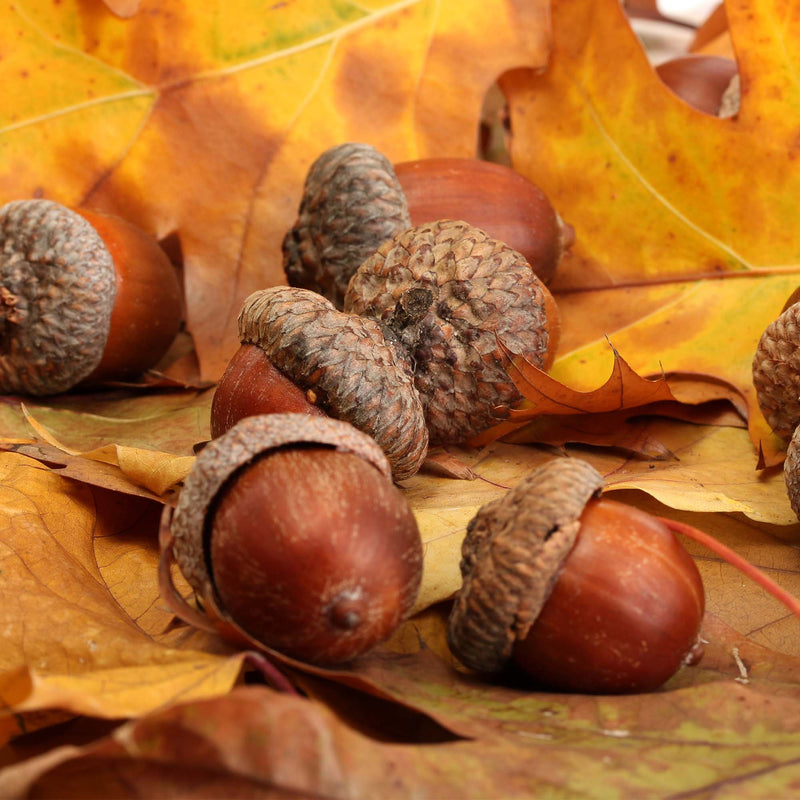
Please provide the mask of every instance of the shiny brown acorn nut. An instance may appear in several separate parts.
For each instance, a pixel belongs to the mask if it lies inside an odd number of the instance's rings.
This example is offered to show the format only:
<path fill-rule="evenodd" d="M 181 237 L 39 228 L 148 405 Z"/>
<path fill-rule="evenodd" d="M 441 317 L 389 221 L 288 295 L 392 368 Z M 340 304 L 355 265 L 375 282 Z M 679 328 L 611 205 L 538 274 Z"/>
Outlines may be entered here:
<path fill-rule="evenodd" d="M 181 287 L 171 262 L 155 240 L 125 220 L 85 209 L 72 210 L 50 200 L 23 200 L 11 202 L 0 208 L 0 392 L 45 395 L 61 393 L 77 386 L 89 386 L 103 381 L 132 379 L 155 365 L 166 352 L 178 332 L 182 319 Z"/>
<path fill-rule="evenodd" d="M 217 387 L 211 409 L 211 436 L 220 436 L 243 417 L 259 414 L 289 412 L 323 415 L 347 421 L 373 438 L 387 455 L 396 481 L 409 477 L 418 471 L 427 453 L 428 437 L 423 408 L 404 353 L 387 340 L 377 322 L 340 312 L 326 299 L 313 291 L 290 287 L 274 287 L 253 293 L 244 303 L 239 318 L 240 349 L 232 357 Z"/>
<path fill-rule="evenodd" d="M 402 493 L 392 483 L 388 462 L 374 441 L 345 422 L 300 414 L 276 414 L 246 418 L 202 450 L 183 488 L 171 523 L 172 547 L 178 565 L 222 635 L 247 639 L 296 659 L 322 665 L 340 664 L 359 657 L 389 636 L 412 609 L 421 582 L 422 545 L 415 519 Z"/>
<path fill-rule="evenodd" d="M 395 173 L 405 194 L 412 225 L 416 226 L 444 219 L 464 220 L 522 254 L 538 277 L 546 284 L 553 278 L 563 255 L 573 244 L 575 237 L 573 228 L 562 220 L 543 191 L 518 172 L 506 166 L 477 159 L 459 158 L 431 158 L 394 164 Z"/>
<path fill-rule="evenodd" d="M 657 519 L 637 509 L 598 496 L 603 479 L 590 465 L 577 459 L 560 458 L 536 470 L 506 496 L 483 507 L 469 525 L 462 558 L 463 586 L 456 598 L 448 625 L 448 642 L 454 654 L 469 668 L 490 674 L 515 667 L 538 689 L 583 693 L 634 693 L 654 691 L 698 654 L 698 643 L 705 603 L 703 585 L 695 563 L 669 528 Z"/>
<path fill-rule="evenodd" d="M 463 220 L 441 220 L 409 229 L 383 244 L 352 276 L 345 299 L 345 311 L 377 321 L 407 353 L 414 368 L 414 382 L 425 409 L 431 444 L 464 443 L 506 417 L 510 407 L 523 398 L 507 371 L 513 358 L 521 358 L 541 369 L 549 369 L 556 352 L 560 330 L 560 315 L 552 295 L 521 254 Z"/>
<path fill-rule="evenodd" d="M 661 63 L 656 68 L 656 72 L 663 82 L 676 94 L 697 110 L 716 116 L 720 114 L 724 96 L 738 72 L 736 60 L 721 56 L 698 54 L 687 54 Z"/>

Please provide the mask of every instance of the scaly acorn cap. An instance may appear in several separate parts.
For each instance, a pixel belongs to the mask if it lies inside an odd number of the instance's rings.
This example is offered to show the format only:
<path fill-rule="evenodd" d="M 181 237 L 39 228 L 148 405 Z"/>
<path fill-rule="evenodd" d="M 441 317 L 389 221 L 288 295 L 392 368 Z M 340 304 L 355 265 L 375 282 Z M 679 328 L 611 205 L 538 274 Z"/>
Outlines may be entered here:
<path fill-rule="evenodd" d="M 370 463 L 389 479 L 392 475 L 388 461 L 376 442 L 347 423 L 327 417 L 315 417 L 302 414 L 270 414 L 244 418 L 224 434 L 210 442 L 199 454 L 182 488 L 171 523 L 175 557 L 185 578 L 201 598 L 212 597 L 219 604 L 209 570 L 205 538 L 211 527 L 206 517 L 213 512 L 213 501 L 227 481 L 237 472 L 272 450 L 289 445 L 307 444 L 328 446 L 341 452 L 351 453 Z"/>
<path fill-rule="evenodd" d="M 786 456 L 783 467 L 784 473 L 784 478 L 791 507 L 798 519 L 800 519 L 800 427 L 796 427 L 788 445 Z"/>
<path fill-rule="evenodd" d="M 503 497 L 483 506 L 469 524 L 462 549 L 461 569 L 463 582 L 455 600 L 448 623 L 447 637 L 450 650 L 466 667 L 483 672 L 500 671 L 510 657 L 516 641 L 525 637 L 542 609 L 578 536 L 581 515 L 588 500 L 603 488 L 603 477 L 589 463 L 573 458 L 558 458 L 533 471 Z"/>
<path fill-rule="evenodd" d="M 546 368 L 558 342 L 559 313 L 550 293 L 521 254 L 464 221 L 442 220 L 408 229 L 380 247 L 353 275 L 345 297 L 345 311 L 380 321 L 407 349 L 414 365 L 415 383 L 424 404 L 432 444 L 463 443 L 507 416 L 508 408 L 523 398 L 506 371 L 510 354 L 521 356 L 539 368 Z"/>
<path fill-rule="evenodd" d="M 767 421 L 777 435 L 786 440 L 790 439 L 800 419 L 800 303 L 794 303 L 784 310 L 775 321 L 769 324 L 760 338 L 752 364 L 753 380 L 758 403 Z"/>
<path fill-rule="evenodd" d="M 116 290 L 116 275 L 112 256 L 97 231 L 79 214 L 53 201 L 34 199 L 13 201 L 0 208 L 0 393 L 20 393 L 34 395 L 56 394 L 68 390 L 90 374 L 100 362 L 108 338 Z"/>
<path fill-rule="evenodd" d="M 286 235 L 282 244 L 284 269 L 289 285 L 320 293 L 341 309 L 349 280 L 359 265 L 385 241 L 411 225 L 406 199 L 391 162 L 370 144 L 349 142 L 330 148 L 319 156 L 308 171 L 296 222 Z"/>
<path fill-rule="evenodd" d="M 255 292 L 246 299 L 239 317 L 239 340 L 259 346 L 275 367 L 306 393 L 310 392 L 314 403 L 332 417 L 346 421 L 375 439 L 389 460 L 395 481 L 407 478 L 417 472 L 427 454 L 428 436 L 422 405 L 409 370 L 395 347 L 387 341 L 378 323 L 338 311 L 331 302 L 310 290 L 288 287 L 273 287 Z"/>

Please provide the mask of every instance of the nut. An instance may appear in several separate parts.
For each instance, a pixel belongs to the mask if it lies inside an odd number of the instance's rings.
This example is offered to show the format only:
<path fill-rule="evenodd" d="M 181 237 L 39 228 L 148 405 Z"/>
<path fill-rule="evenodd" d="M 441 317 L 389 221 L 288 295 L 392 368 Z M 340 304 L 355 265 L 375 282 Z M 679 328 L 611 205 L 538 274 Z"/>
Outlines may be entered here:
<path fill-rule="evenodd" d="M 550 690 L 595 693 L 642 692 L 658 688 L 695 654 L 704 610 L 704 592 L 697 568 L 672 531 L 659 520 L 637 509 L 598 497 L 603 478 L 586 462 L 562 457 L 535 471 L 504 497 L 483 507 L 469 524 L 462 557 L 463 586 L 455 600 L 448 626 L 448 641 L 454 654 L 468 667 L 483 672 L 498 672 L 512 663 L 538 686 Z"/>
<path fill-rule="evenodd" d="M 347 285 L 354 271 L 384 241 L 411 225 L 406 201 L 389 160 L 372 146 L 360 143 L 346 143 L 326 150 L 312 165 L 307 175 L 296 222 L 283 241 L 284 268 L 289 285 L 319 292 L 341 309 Z"/>
<path fill-rule="evenodd" d="M 299 414 L 275 414 L 246 418 L 201 451 L 181 493 L 172 522 L 174 554 L 181 570 L 224 635 L 241 630 L 265 647 L 275 649 L 291 657 L 323 665 L 341 663 L 356 658 L 390 635 L 412 608 L 421 582 L 422 546 L 414 517 L 403 496 L 391 481 L 388 461 L 372 439 L 342 421 Z"/>
<path fill-rule="evenodd" d="M 506 166 L 476 159 L 458 158 L 434 158 L 398 163 L 394 168 L 406 198 L 412 225 L 417 226 L 443 219 L 464 220 L 521 253 L 538 277 L 547 284 L 553 278 L 562 257 L 574 242 L 574 229 L 561 219 L 542 190 L 516 171 Z"/>
<path fill-rule="evenodd" d="M 345 297 L 345 311 L 378 321 L 409 352 L 414 368 L 414 381 L 424 405 L 431 443 L 463 443 L 505 417 L 510 406 L 523 398 L 506 371 L 512 357 L 522 357 L 539 368 L 548 369 L 556 350 L 559 332 L 558 311 L 551 294 L 519 253 L 463 221 L 444 220 L 409 229 L 380 247 L 354 274 Z"/>
<path fill-rule="evenodd" d="M 656 72 L 663 82 L 676 94 L 695 109 L 715 116 L 720 115 L 723 98 L 732 81 L 738 74 L 738 66 L 734 59 L 721 56 L 701 54 L 687 54 L 663 62 L 656 67 Z M 726 110 L 725 115 L 730 115 Z"/>
<path fill-rule="evenodd" d="M 790 439 L 800 419 L 800 332 L 800 303 L 795 303 L 786 307 L 776 320 L 769 324 L 759 340 L 752 364 L 753 381 L 759 406 L 767 421 L 777 435 L 786 440 Z"/>
<path fill-rule="evenodd" d="M 419 469 L 427 453 L 428 435 L 421 401 L 413 383 L 410 369 L 375 321 L 339 312 L 327 299 L 309 290 L 287 287 L 274 287 L 253 293 L 245 302 L 239 316 L 239 335 L 243 348 L 232 359 L 219 383 L 212 406 L 212 435 L 218 436 L 243 416 L 284 411 L 325 414 L 348 422 L 375 439 L 388 457 L 396 481 L 409 477 Z"/>
<path fill-rule="evenodd" d="M 165 353 L 180 328 L 182 314 L 180 286 L 171 264 L 155 240 L 122 219 L 86 210 L 72 210 L 50 200 L 24 200 L 11 202 L 0 208 L 0 392 L 39 395 L 58 394 L 81 384 L 132 378 L 154 365 Z"/>

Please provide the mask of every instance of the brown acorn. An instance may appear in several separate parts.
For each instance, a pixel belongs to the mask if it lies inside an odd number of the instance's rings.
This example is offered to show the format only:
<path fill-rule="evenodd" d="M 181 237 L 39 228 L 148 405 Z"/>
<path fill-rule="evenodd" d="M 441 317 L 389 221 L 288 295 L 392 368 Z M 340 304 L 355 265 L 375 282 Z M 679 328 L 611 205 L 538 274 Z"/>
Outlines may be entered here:
<path fill-rule="evenodd" d="M 573 228 L 562 220 L 543 191 L 522 175 L 509 167 L 477 159 L 459 158 L 431 158 L 395 164 L 394 169 L 406 198 L 412 225 L 416 226 L 444 219 L 464 220 L 522 254 L 538 277 L 546 284 L 552 279 L 563 256 L 573 244 L 575 237 Z"/>
<path fill-rule="evenodd" d="M 243 417 L 258 414 L 293 411 L 313 415 L 325 415 L 346 421 L 372 437 L 386 453 L 397 481 L 411 476 L 419 469 L 427 452 L 428 436 L 421 399 L 414 385 L 409 365 L 402 351 L 387 341 L 377 322 L 338 311 L 327 299 L 312 291 L 289 287 L 274 287 L 253 293 L 245 302 L 239 316 L 240 348 L 229 363 L 217 387 L 211 410 L 211 433 L 217 438 Z"/>
<path fill-rule="evenodd" d="M 388 461 L 374 441 L 345 422 L 293 413 L 248 417 L 202 450 L 182 489 L 169 530 L 170 540 L 162 551 L 162 574 L 167 573 L 172 555 L 206 611 L 208 624 L 233 641 L 258 644 L 297 659 L 323 665 L 340 664 L 358 657 L 388 637 L 412 609 L 421 582 L 422 546 L 415 519 L 402 493 L 393 485 Z M 185 607 L 170 584 L 165 597 L 180 615 Z M 197 612 L 185 615 L 193 622 Z"/>
<path fill-rule="evenodd" d="M 354 274 L 345 297 L 345 311 L 375 320 L 406 348 L 414 368 L 414 382 L 424 405 L 431 443 L 463 443 L 507 416 L 509 407 L 523 398 L 506 371 L 511 358 L 520 357 L 545 370 L 554 359 L 559 333 L 559 312 L 549 291 L 520 253 L 463 221 L 443 220 L 409 229 L 381 246 Z"/>
<path fill-rule="evenodd" d="M 723 105 L 723 99 L 733 80 L 738 74 L 738 66 L 734 59 L 716 55 L 698 54 L 686 54 L 660 63 L 656 68 L 657 74 L 670 89 L 694 108 L 705 113 L 718 116 Z M 724 115 L 729 116 L 726 109 Z"/>
<path fill-rule="evenodd" d="M 169 348 L 183 321 L 181 291 L 176 272 L 157 242 L 135 226 L 119 218 L 84 209 L 72 210 L 50 200 L 19 200 L 0 207 L 0 392 L 48 395 L 108 380 L 129 380 L 156 364 Z"/>
<path fill-rule="evenodd" d="M 590 693 L 628 693 L 653 691 L 698 655 L 698 642 L 705 604 L 703 585 L 695 563 L 663 521 L 632 507 L 599 496 L 604 481 L 588 463 L 572 458 L 559 458 L 534 471 L 505 496 L 483 507 L 469 524 L 462 552 L 463 585 L 456 598 L 448 624 L 448 642 L 453 653 L 469 668 L 489 674 L 517 668 L 536 689 Z"/>

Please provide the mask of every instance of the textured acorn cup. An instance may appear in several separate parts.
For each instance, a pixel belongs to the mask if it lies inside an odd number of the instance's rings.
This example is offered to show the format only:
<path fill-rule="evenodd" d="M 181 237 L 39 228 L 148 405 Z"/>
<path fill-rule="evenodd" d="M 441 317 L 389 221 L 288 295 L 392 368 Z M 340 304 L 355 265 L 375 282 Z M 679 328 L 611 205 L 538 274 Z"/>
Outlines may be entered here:
<path fill-rule="evenodd" d="M 562 220 L 543 191 L 518 172 L 506 166 L 476 159 L 456 158 L 432 158 L 395 164 L 395 172 L 405 194 L 412 225 L 417 226 L 443 219 L 461 219 L 485 231 L 489 235 L 521 253 L 541 280 L 547 283 L 553 278 L 562 257 L 574 242 L 574 229 Z"/>
<path fill-rule="evenodd" d="M 800 427 L 796 427 L 787 447 L 787 451 L 783 466 L 785 483 L 790 504 L 796 516 L 800 519 Z"/>
<path fill-rule="evenodd" d="M 274 287 L 253 293 L 245 302 L 239 316 L 239 336 L 243 346 L 232 358 L 217 387 L 211 410 L 211 436 L 219 436 L 244 416 L 285 411 L 327 415 L 345 421 L 371 436 L 385 452 L 397 481 L 417 473 L 427 454 L 428 436 L 422 404 L 409 369 L 395 346 L 387 341 L 378 323 L 338 311 L 328 300 L 310 290 L 288 287 Z"/>
<path fill-rule="evenodd" d="M 290 286 L 308 289 L 320 293 L 340 309 L 349 280 L 359 265 L 383 242 L 411 225 L 405 198 L 390 161 L 371 145 L 360 143 L 345 143 L 328 149 L 317 158 L 307 173 L 297 219 L 282 244 L 284 270 Z"/>
<path fill-rule="evenodd" d="M 23 200 L 11 202 L 0 208 L 0 392 L 44 395 L 61 393 L 79 385 L 88 385 L 107 380 L 130 380 L 157 363 L 166 352 L 180 328 L 182 313 L 180 286 L 175 271 L 158 243 L 138 228 L 116 217 L 86 210 L 72 210 L 50 200 Z"/>
<path fill-rule="evenodd" d="M 513 664 L 541 689 L 585 693 L 629 693 L 655 690 L 673 675 L 689 657 L 697 643 L 704 610 L 703 586 L 695 564 L 668 528 L 652 516 L 614 501 L 596 499 L 603 479 L 588 463 L 565 457 L 536 470 L 506 496 L 483 507 L 469 525 L 462 553 L 463 587 L 457 595 L 448 625 L 448 641 L 453 652 L 466 666 L 481 672 L 497 672 Z"/>
<path fill-rule="evenodd" d="M 721 56 L 701 54 L 688 54 L 660 63 L 656 68 L 656 72 L 664 83 L 676 94 L 697 110 L 713 115 L 719 115 L 723 98 L 730 85 L 731 81 L 738 73 L 738 66 L 734 59 Z"/>
<path fill-rule="evenodd" d="M 518 356 L 545 370 L 552 362 L 559 336 L 559 313 L 551 294 L 520 253 L 464 221 L 442 220 L 410 229 L 382 245 L 354 274 L 345 297 L 345 311 L 379 321 L 409 351 L 414 367 L 414 380 L 424 405 L 431 443 L 463 443 L 505 417 L 509 408 L 523 397 L 507 373 L 510 357 Z"/>
<path fill-rule="evenodd" d="M 387 638 L 411 611 L 421 583 L 422 545 L 414 517 L 402 493 L 392 484 L 387 460 L 373 440 L 342 421 L 299 414 L 277 414 L 246 418 L 201 451 L 181 493 L 172 522 L 176 561 L 206 608 L 213 608 L 224 624 L 243 631 L 264 646 L 294 658 L 322 665 L 338 664 L 356 658 Z"/>
<path fill-rule="evenodd" d="M 790 439 L 800 419 L 800 303 L 794 303 L 784 310 L 775 321 L 769 324 L 760 338 L 752 364 L 753 381 L 759 406 L 768 423 L 777 435 L 786 440 Z"/>

